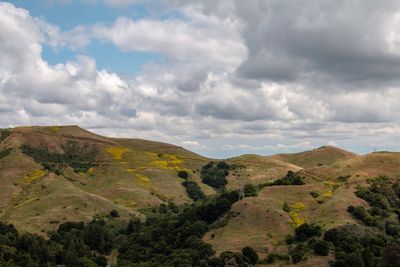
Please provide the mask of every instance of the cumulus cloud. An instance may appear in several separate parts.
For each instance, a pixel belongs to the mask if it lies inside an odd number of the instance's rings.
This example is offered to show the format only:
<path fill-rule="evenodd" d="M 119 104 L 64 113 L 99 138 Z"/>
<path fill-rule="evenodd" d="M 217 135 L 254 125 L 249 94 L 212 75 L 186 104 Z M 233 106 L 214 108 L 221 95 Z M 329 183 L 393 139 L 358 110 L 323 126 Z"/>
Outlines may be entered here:
<path fill-rule="evenodd" d="M 69 32 L 64 34 L 64 44 L 73 47 L 79 47 L 88 45 L 93 38 L 102 41 L 111 42 L 123 51 L 157 52 L 178 61 L 193 61 L 203 64 L 207 63 L 208 68 L 212 68 L 226 70 L 235 70 L 247 56 L 247 50 L 239 33 L 240 23 L 236 20 L 229 18 L 221 18 L 211 15 L 206 16 L 191 8 L 187 8 L 181 11 L 189 20 L 175 19 L 161 20 L 147 19 L 135 20 L 125 17 L 118 17 L 111 27 L 99 24 L 91 26 L 79 26 Z"/>
<path fill-rule="evenodd" d="M 395 144 L 400 132 L 399 120 L 400 34 L 397 26 L 400 21 L 399 4 L 395 1 L 304 1 L 296 2 L 283 0 L 253 1 L 186 1 L 172 0 L 167 3 L 183 15 L 178 18 L 139 18 L 120 17 L 110 24 L 99 22 L 92 25 L 82 25 L 64 32 L 57 26 L 41 18 L 32 17 L 28 11 L 3 1 L 0 5 L 0 126 L 12 126 L 26 124 L 77 124 L 105 135 L 140 137 L 172 142 L 197 151 L 219 156 L 248 151 L 264 153 L 300 150 L 329 143 L 352 148 L 382 144 L 386 147 Z M 139 74 L 121 76 L 111 70 L 99 69 L 94 58 L 85 56 L 85 46 L 104 41 L 125 52 L 153 52 L 164 56 L 163 62 L 147 62 Z M 42 54 L 44 45 L 60 49 L 69 49 L 77 54 L 74 60 L 52 65 L 44 60 Z M 105 0 L 108 5 L 118 7 L 139 3 L 131 0 Z"/>

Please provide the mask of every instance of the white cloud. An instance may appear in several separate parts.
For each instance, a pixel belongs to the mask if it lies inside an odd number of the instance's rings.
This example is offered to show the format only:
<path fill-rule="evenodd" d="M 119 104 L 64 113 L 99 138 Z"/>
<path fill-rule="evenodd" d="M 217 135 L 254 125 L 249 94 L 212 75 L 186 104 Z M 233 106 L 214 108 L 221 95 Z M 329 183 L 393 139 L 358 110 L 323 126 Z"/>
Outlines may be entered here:
<path fill-rule="evenodd" d="M 224 155 L 228 152 L 256 151 L 260 153 L 300 150 L 329 143 L 350 147 L 369 146 L 381 143 L 392 147 L 399 139 L 400 90 L 394 75 L 397 67 L 398 35 L 394 27 L 396 22 L 389 9 L 379 10 L 378 15 L 367 19 L 367 26 L 375 18 L 380 22 L 371 29 L 361 29 L 352 24 L 345 35 L 350 39 L 326 43 L 317 36 L 325 30 L 332 35 L 352 20 L 345 6 L 339 6 L 343 14 L 324 13 L 319 4 L 307 4 L 303 14 L 284 9 L 286 1 L 281 2 L 267 1 L 269 8 L 283 8 L 279 18 L 269 13 L 262 2 L 254 1 L 245 6 L 239 2 L 223 1 L 214 4 L 214 9 L 207 7 L 208 1 L 190 5 L 186 2 L 177 6 L 186 17 L 170 19 L 143 18 L 138 20 L 122 17 L 109 26 L 99 23 L 92 25 L 82 25 L 68 32 L 61 32 L 57 26 L 32 16 L 25 10 L 16 8 L 11 4 L 0 2 L 0 125 L 5 126 L 25 124 L 77 124 L 105 135 L 139 137 L 176 143 L 196 151 Z M 144 51 L 160 53 L 168 59 L 159 63 L 147 63 L 139 75 L 122 76 L 109 70 L 98 69 L 95 59 L 79 54 L 91 42 L 109 42 L 124 51 Z M 42 49 L 45 44 L 55 48 L 70 47 L 78 54 L 75 60 L 53 65 L 43 60 Z M 346 72 L 363 76 L 368 73 L 372 82 L 366 84 L 355 82 L 343 83 Z M 361 33 L 378 33 L 369 48 L 362 40 L 347 46 L 353 39 L 352 33 L 359 37 Z M 349 59 L 358 59 L 360 64 L 352 65 L 345 58 L 359 47 L 362 51 Z M 375 90 L 370 89 L 385 76 L 392 82 L 379 84 Z M 246 64 L 251 67 L 252 76 L 242 71 Z M 115 1 L 108 4 L 123 5 L 132 1 Z M 334 69 L 336 63 L 346 68 L 342 70 Z M 330 66 L 321 66 L 322 62 L 332 62 Z M 302 39 L 299 33 L 303 33 L 310 39 Z M 379 47 L 380 55 L 372 54 Z M 363 11 L 358 12 L 364 16 L 369 15 Z M 390 25 L 384 30 L 380 25 Z"/>
<path fill-rule="evenodd" d="M 206 64 L 210 68 L 220 69 L 234 71 L 243 61 L 247 55 L 247 51 L 240 33 L 241 26 L 239 21 L 229 18 L 220 18 L 211 15 L 207 16 L 199 13 L 193 9 L 188 8 L 183 11 L 188 20 L 174 19 L 161 20 L 147 19 L 134 20 L 124 17 L 118 17 L 111 27 L 99 24 L 85 27 L 79 26 L 67 33 L 63 33 L 63 44 L 76 49 L 80 47 L 88 45 L 93 39 L 103 41 L 111 42 L 125 52 L 131 51 L 152 52 L 160 53 L 174 60 L 181 61 L 194 61 L 202 65 Z"/>

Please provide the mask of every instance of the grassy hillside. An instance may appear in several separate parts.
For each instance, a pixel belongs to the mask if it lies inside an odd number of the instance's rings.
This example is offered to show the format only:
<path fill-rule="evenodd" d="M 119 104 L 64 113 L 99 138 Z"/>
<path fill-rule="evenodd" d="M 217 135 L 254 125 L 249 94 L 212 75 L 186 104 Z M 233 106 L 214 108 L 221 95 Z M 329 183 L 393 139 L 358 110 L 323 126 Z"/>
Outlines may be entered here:
<path fill-rule="evenodd" d="M 205 195 L 215 195 L 217 190 L 203 183 L 201 170 L 211 159 L 198 155 L 180 147 L 168 144 L 137 139 L 127 139 L 109 138 L 97 135 L 75 126 L 49 127 L 23 127 L 0 130 L 0 219 L 14 224 L 18 229 L 46 235 L 47 231 L 56 229 L 60 224 L 69 221 L 89 221 L 96 215 L 106 215 L 113 209 L 118 210 L 122 219 L 137 217 L 143 220 L 150 209 L 163 203 L 173 202 L 179 205 L 193 202 L 182 183 L 186 179 L 197 184 Z M 252 246 L 263 259 L 271 254 L 287 254 L 290 248 L 286 242 L 287 235 L 293 235 L 297 226 L 306 223 L 314 223 L 323 227 L 324 231 L 349 223 L 359 223 L 347 210 L 349 204 L 368 208 L 368 203 L 354 194 L 359 186 L 365 186 L 369 178 L 385 175 L 392 178 L 400 178 L 400 153 L 388 152 L 378 152 L 365 155 L 359 155 L 337 148 L 329 146 L 294 154 L 281 154 L 272 156 L 244 155 L 228 159 L 229 173 L 226 177 L 226 190 L 240 190 L 249 184 L 253 185 L 257 196 L 247 197 L 236 202 L 229 211 L 211 225 L 203 240 L 208 243 L 219 253 L 229 250 L 239 252 L 244 246 Z M 278 185 L 271 183 L 285 175 L 292 170 L 305 184 L 293 185 Z M 300 266 L 326 266 L 333 255 L 318 257 L 309 253 L 308 260 L 300 262 Z M 178 172 L 188 173 L 188 178 L 179 177 Z"/>
<path fill-rule="evenodd" d="M 190 175 L 190 179 L 199 182 L 203 191 L 207 194 L 216 193 L 213 189 L 201 183 L 198 171 L 209 160 L 182 148 L 167 144 L 135 139 L 111 139 L 94 134 L 75 126 L 64 126 L 62 127 L 22 127 L 9 130 L 10 134 L 1 142 L 0 149 L 12 148 L 11 153 L 0 160 L 0 211 L 1 218 L 15 224 L 18 228 L 37 233 L 45 232 L 68 220 L 87 220 L 97 214 L 106 214 L 113 209 L 119 210 L 123 217 L 134 216 L 142 216 L 139 210 L 170 201 L 180 204 L 192 201 L 181 184 L 183 180 L 176 175 L 179 170 L 186 170 Z M 28 147 L 31 154 L 22 153 L 21 146 Z"/>
<path fill-rule="evenodd" d="M 356 157 L 357 155 L 339 148 L 330 146 L 324 146 L 312 150 L 298 153 L 290 154 L 280 154 L 273 156 L 273 157 L 292 164 L 299 166 L 303 168 L 307 168 L 317 166 L 329 165 L 339 161 L 346 160 Z"/>
<path fill-rule="evenodd" d="M 277 179 L 289 170 L 297 171 L 304 181 L 305 185 L 280 186 L 264 187 L 258 192 L 258 196 L 246 198 L 234 204 L 229 214 L 225 215 L 215 227 L 205 235 L 204 240 L 212 245 L 220 253 L 227 250 L 239 252 L 244 246 L 252 246 L 263 257 L 271 253 L 286 254 L 289 247 L 285 241 L 288 234 L 294 234 L 295 228 L 303 223 L 314 223 L 326 229 L 330 229 L 349 223 L 358 223 L 347 211 L 347 207 L 351 204 L 368 208 L 368 204 L 354 194 L 358 185 L 366 185 L 368 178 L 385 175 L 394 178 L 400 178 L 400 153 L 379 152 L 361 156 L 333 147 L 324 147 L 309 151 L 293 154 L 283 154 L 266 157 L 251 155 L 246 155 L 227 160 L 232 164 L 240 164 L 245 167 L 232 172 L 228 178 L 230 188 L 239 188 L 247 183 L 256 185 Z M 327 257 L 316 257 L 310 253 L 307 261 L 301 262 L 296 266 L 329 266 L 328 262 L 332 255 Z M 290 211 L 283 211 L 284 204 L 290 206 Z M 283 263 L 276 263 L 278 266 Z"/>

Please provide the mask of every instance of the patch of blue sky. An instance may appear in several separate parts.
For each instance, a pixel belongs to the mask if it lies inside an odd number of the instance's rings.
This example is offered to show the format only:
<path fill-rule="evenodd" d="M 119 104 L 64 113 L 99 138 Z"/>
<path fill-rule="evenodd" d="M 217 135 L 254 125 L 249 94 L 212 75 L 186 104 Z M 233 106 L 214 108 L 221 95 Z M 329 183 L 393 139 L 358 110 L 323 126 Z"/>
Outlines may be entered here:
<path fill-rule="evenodd" d="M 94 42 L 87 47 L 79 51 L 72 51 L 67 48 L 55 49 L 47 45 L 43 46 L 42 58 L 52 65 L 66 62 L 70 60 L 75 60 L 77 54 L 84 55 L 95 59 L 97 68 L 98 70 L 104 69 L 110 72 L 113 72 L 124 75 L 135 74 L 140 73 L 144 64 L 151 62 L 161 63 L 165 58 L 162 54 L 154 52 L 147 52 L 135 51 L 123 52 L 111 43 Z"/>
<path fill-rule="evenodd" d="M 124 52 L 118 49 L 117 47 L 110 43 L 93 43 L 88 46 L 82 54 L 95 58 L 98 69 L 105 69 L 109 71 L 115 72 L 119 74 L 132 74 L 139 73 L 141 70 L 143 65 L 150 62 L 160 62 L 164 60 L 164 56 L 162 54 L 154 52 L 150 52 L 134 51 Z"/>
<path fill-rule="evenodd" d="M 76 56 L 76 53 L 68 49 L 64 48 L 59 48 L 55 49 L 46 44 L 42 46 L 42 58 L 48 62 L 49 64 L 54 65 L 61 63 L 65 63 L 70 60 L 74 60 Z"/>
<path fill-rule="evenodd" d="M 148 14 L 147 8 L 143 5 L 136 5 L 123 8 L 111 8 L 100 1 L 93 3 L 89 1 L 85 2 L 74 0 L 68 1 L 64 3 L 52 3 L 51 1 L 41 0 L 36 1 L 26 0 L 12 0 L 10 2 L 17 6 L 28 10 L 32 16 L 39 17 L 43 17 L 46 21 L 59 26 L 63 30 L 69 30 L 79 25 L 84 25 L 93 24 L 99 22 L 108 24 L 113 22 L 118 16 L 125 16 L 134 19 L 138 19 L 146 17 Z"/>
<path fill-rule="evenodd" d="M 97 23 L 110 24 L 114 22 L 118 17 L 122 16 L 137 20 L 147 18 L 151 18 L 161 20 L 172 19 L 187 20 L 186 16 L 178 9 L 170 9 L 166 6 L 162 4 L 158 8 L 156 4 L 138 4 L 121 7 L 111 7 L 107 5 L 102 1 L 95 1 L 97 2 L 75 0 L 65 1 L 37 0 L 10 0 L 10 2 L 17 6 L 28 10 L 32 16 L 39 17 L 43 17 L 46 21 L 59 26 L 63 30 L 70 30 L 79 25 L 85 25 Z"/>
<path fill-rule="evenodd" d="M 98 23 L 111 25 L 119 16 L 124 16 L 134 20 L 149 18 L 161 20 L 173 19 L 182 20 L 187 20 L 186 16 L 179 9 L 169 9 L 162 4 L 158 9 L 155 3 L 147 5 L 139 4 L 122 7 L 111 7 L 107 5 L 102 1 L 95 2 L 74 0 L 64 1 L 38 0 L 33 1 L 29 0 L 11 0 L 10 2 L 17 6 L 28 10 L 33 17 L 41 17 L 48 22 L 58 26 L 63 31 L 68 31 L 79 25 L 88 25 Z M 144 64 L 151 62 L 162 62 L 165 58 L 162 54 L 154 52 L 131 51 L 127 52 L 120 51 L 117 47 L 109 43 L 104 43 L 93 40 L 89 46 L 74 52 L 67 47 L 55 49 L 45 44 L 43 46 L 42 56 L 49 64 L 53 65 L 66 62 L 70 60 L 75 60 L 77 54 L 81 54 L 86 55 L 95 59 L 97 64 L 97 69 L 103 69 L 120 74 L 134 74 L 140 72 Z"/>

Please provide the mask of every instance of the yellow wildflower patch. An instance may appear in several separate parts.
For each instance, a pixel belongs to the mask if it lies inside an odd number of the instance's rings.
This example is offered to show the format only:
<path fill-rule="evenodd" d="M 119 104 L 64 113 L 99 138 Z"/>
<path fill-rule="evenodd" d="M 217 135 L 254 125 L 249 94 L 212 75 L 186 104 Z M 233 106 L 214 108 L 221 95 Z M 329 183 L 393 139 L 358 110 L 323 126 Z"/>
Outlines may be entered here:
<path fill-rule="evenodd" d="M 55 133 L 59 132 L 60 128 L 61 127 L 56 126 L 52 126 L 51 128 L 50 126 L 50 131 L 54 133 Z"/>
<path fill-rule="evenodd" d="M 183 161 L 182 158 L 176 155 L 167 154 L 167 155 L 170 159 L 170 163 L 173 165 L 178 165 L 182 164 Z"/>
<path fill-rule="evenodd" d="M 328 198 L 332 197 L 333 193 L 332 191 L 327 191 L 322 193 L 322 197 Z"/>
<path fill-rule="evenodd" d="M 305 207 L 303 203 L 299 202 L 295 203 L 292 205 L 290 206 L 294 209 L 299 210 L 303 210 Z"/>
<path fill-rule="evenodd" d="M 339 184 L 335 182 L 328 181 L 326 182 L 323 183 L 334 190 L 339 186 Z"/>
<path fill-rule="evenodd" d="M 306 221 L 298 216 L 297 212 L 293 211 L 289 212 L 289 215 L 295 227 L 297 227 L 306 222 Z"/>
<path fill-rule="evenodd" d="M 25 175 L 21 182 L 21 185 L 28 185 L 45 175 L 45 171 L 44 171 L 40 169 L 35 169 L 37 170 L 33 170 L 31 174 L 27 175 Z"/>
<path fill-rule="evenodd" d="M 155 164 L 162 168 L 167 169 L 169 168 L 169 163 L 165 160 L 158 160 L 153 162 L 155 163 Z"/>
<path fill-rule="evenodd" d="M 120 205 L 131 208 L 135 208 L 133 207 L 137 206 L 137 203 L 131 200 L 117 199 L 113 201 L 115 202 L 113 203 Z"/>
<path fill-rule="evenodd" d="M 164 169 L 176 169 L 174 170 L 182 169 L 181 165 L 183 161 L 182 158 L 177 155 L 169 154 L 159 154 L 151 152 L 147 152 L 147 154 L 152 161 L 153 164 L 158 167 Z"/>
<path fill-rule="evenodd" d="M 132 150 L 122 147 L 110 147 L 105 150 L 110 154 L 113 155 L 115 160 L 122 160 L 123 154 L 127 152 L 129 152 Z"/>
<path fill-rule="evenodd" d="M 149 186 L 151 185 L 151 181 L 147 176 L 140 174 L 136 176 L 137 181 L 142 185 L 145 186 Z"/>

